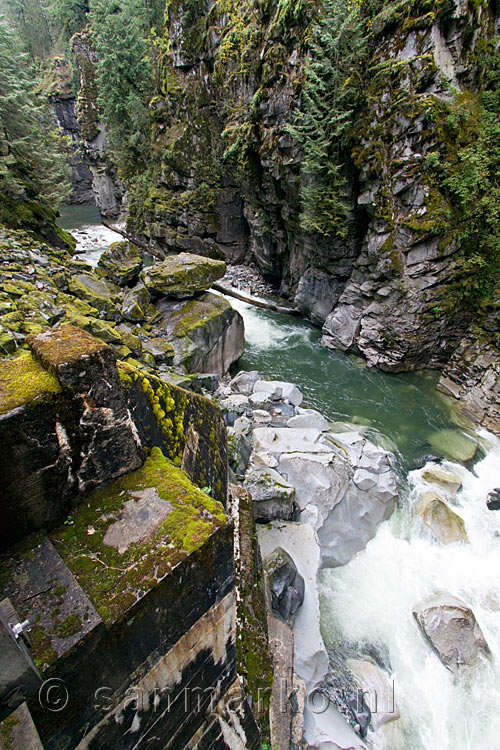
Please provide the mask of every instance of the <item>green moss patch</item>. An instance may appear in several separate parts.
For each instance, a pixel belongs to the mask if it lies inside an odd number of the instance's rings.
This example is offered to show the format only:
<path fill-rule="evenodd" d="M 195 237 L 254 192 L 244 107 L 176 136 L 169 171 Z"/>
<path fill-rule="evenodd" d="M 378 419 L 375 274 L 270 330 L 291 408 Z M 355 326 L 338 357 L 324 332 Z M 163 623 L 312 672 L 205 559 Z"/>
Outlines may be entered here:
<path fill-rule="evenodd" d="M 60 392 L 61 388 L 55 377 L 44 369 L 33 357 L 29 352 L 24 352 L 11 359 L 0 360 L 0 414 L 4 414 L 29 402 Z"/>
<path fill-rule="evenodd" d="M 177 563 L 203 545 L 216 528 L 227 523 L 222 505 L 194 486 L 185 473 L 166 458 L 158 448 L 154 448 L 142 468 L 96 491 L 85 500 L 80 499 L 71 526 L 58 529 L 50 535 L 58 551 L 106 623 L 113 623 L 131 606 L 170 572 Z M 108 527 L 120 520 L 125 502 L 137 499 L 137 493 L 154 487 L 160 498 L 165 501 L 165 517 L 144 540 L 131 544 L 121 553 L 114 547 L 103 543 Z"/>
<path fill-rule="evenodd" d="M 64 325 L 41 334 L 28 338 L 28 343 L 34 355 L 48 368 L 53 368 L 65 363 L 77 362 L 84 355 L 89 356 L 107 348 L 106 344 L 81 329 L 71 325 Z"/>

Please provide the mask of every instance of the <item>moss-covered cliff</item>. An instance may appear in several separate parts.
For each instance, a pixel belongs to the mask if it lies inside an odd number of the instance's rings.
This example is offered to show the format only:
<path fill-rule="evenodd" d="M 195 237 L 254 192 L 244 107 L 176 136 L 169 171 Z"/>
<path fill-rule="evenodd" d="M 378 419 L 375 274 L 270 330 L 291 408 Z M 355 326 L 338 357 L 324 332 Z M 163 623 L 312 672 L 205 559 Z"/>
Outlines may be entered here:
<path fill-rule="evenodd" d="M 342 0 L 253 2 L 169 0 L 160 63 L 159 89 L 151 103 L 153 159 L 149 172 L 132 186 L 129 223 L 165 251 L 182 249 L 240 260 L 253 255 L 267 278 L 275 280 L 313 322 L 324 327 L 326 345 L 363 354 L 371 364 L 390 370 L 411 369 L 425 365 L 441 366 L 448 360 L 471 322 L 494 297 L 499 249 L 496 213 L 498 202 L 498 64 L 495 5 L 484 1 L 346 2 Z"/>

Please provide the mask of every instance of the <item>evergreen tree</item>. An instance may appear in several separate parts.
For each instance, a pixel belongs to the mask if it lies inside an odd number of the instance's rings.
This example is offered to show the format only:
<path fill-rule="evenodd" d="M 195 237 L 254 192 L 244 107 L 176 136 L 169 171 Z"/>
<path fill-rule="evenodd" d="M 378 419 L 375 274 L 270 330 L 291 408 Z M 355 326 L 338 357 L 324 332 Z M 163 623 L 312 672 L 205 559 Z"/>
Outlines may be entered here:
<path fill-rule="evenodd" d="M 42 4 L 41 0 L 0 0 L 0 11 L 18 33 L 19 42 L 24 52 L 28 54 L 32 62 L 45 59 L 51 50 L 52 42 L 52 37 L 46 10 Z"/>
<path fill-rule="evenodd" d="M 39 92 L 39 82 L 29 69 L 29 63 L 25 55 L 21 52 L 19 42 L 14 33 L 4 19 L 0 16 L 0 190 L 5 198 L 20 200 L 31 198 L 40 199 L 50 207 L 56 207 L 67 195 L 69 188 L 69 168 L 63 151 L 64 144 L 60 134 L 56 129 L 52 111 L 46 99 Z"/>
<path fill-rule="evenodd" d="M 343 153 L 349 150 L 350 134 L 354 112 L 359 104 L 362 93 L 361 70 L 366 48 L 362 24 L 357 5 L 348 0 L 324 0 L 319 20 L 312 25 L 308 59 L 305 68 L 302 109 L 290 131 L 303 150 L 301 197 L 301 226 L 307 231 L 314 231 L 325 235 L 336 234 L 343 236 L 347 230 L 345 218 L 352 207 L 343 173 Z"/>
<path fill-rule="evenodd" d="M 48 13 L 51 26 L 54 30 L 54 36 L 61 39 L 66 46 L 70 39 L 74 34 L 83 29 L 87 21 L 87 15 L 89 11 L 88 0 L 50 0 L 47 6 Z"/>
<path fill-rule="evenodd" d="M 149 127 L 148 105 L 152 94 L 153 82 L 151 53 L 146 38 L 150 30 L 150 18 L 146 8 L 140 0 L 94 0 L 91 6 L 92 38 L 98 57 L 97 70 L 98 78 L 99 106 L 108 129 L 110 144 L 122 177 L 126 179 L 133 173 L 148 167 Z"/>

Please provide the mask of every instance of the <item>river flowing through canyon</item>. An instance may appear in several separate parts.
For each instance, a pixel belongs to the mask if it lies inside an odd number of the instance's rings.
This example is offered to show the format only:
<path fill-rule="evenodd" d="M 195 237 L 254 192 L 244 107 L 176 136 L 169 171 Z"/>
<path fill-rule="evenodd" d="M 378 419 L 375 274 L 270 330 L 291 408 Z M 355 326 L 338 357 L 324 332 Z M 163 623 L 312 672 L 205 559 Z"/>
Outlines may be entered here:
<path fill-rule="evenodd" d="M 387 374 L 366 368 L 361 359 L 329 351 L 320 345 L 321 333 L 306 322 L 230 300 L 245 320 L 246 351 L 236 370 L 258 370 L 264 378 L 295 382 L 304 395 L 304 404 L 320 411 L 332 422 L 349 422 L 392 454 L 399 482 L 400 503 L 390 519 L 382 524 L 368 546 L 343 567 L 322 570 L 320 577 L 322 634 L 329 651 L 346 658 L 371 657 L 389 673 L 394 686 L 394 697 L 401 715 L 402 740 L 388 740 L 377 733 L 368 735 L 369 746 L 379 750 L 493 750 L 500 747 L 497 718 L 500 695 L 500 513 L 487 510 L 486 495 L 500 484 L 500 440 L 483 431 L 477 432 L 457 414 L 454 403 L 434 389 L 438 379 L 435 373 Z M 443 665 L 424 638 L 411 611 L 428 600 L 443 593 L 462 599 L 473 611 L 491 651 L 491 658 L 482 660 L 475 668 L 456 677 Z M 467 541 L 439 545 L 421 518 L 422 498 L 432 490 L 438 491 L 464 521 Z M 79 229 L 79 248 L 83 258 L 96 263 L 98 249 L 112 240 L 90 215 L 76 221 L 80 207 L 64 217 L 64 228 Z M 430 455 L 441 460 L 440 469 L 450 472 L 462 482 L 458 492 L 432 486 L 422 475 L 437 464 L 429 461 Z M 474 459 L 465 454 L 473 443 L 478 443 Z"/>

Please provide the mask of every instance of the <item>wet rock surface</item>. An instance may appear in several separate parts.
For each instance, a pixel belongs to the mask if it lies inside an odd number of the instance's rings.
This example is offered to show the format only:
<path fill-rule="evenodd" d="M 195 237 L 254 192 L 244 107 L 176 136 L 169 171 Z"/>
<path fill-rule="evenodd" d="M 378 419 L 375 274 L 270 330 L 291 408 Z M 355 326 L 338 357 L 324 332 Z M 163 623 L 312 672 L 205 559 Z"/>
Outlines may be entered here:
<path fill-rule="evenodd" d="M 296 565 L 290 555 L 283 549 L 277 547 L 264 561 L 264 565 L 269 577 L 273 612 L 281 619 L 290 625 L 294 622 L 296 614 L 304 599 L 305 586 L 303 577 L 298 573 Z"/>
<path fill-rule="evenodd" d="M 443 595 L 436 599 L 415 609 L 413 613 L 423 633 L 443 664 L 455 674 L 459 674 L 464 668 L 474 666 L 479 662 L 481 657 L 490 657 L 490 650 L 479 625 L 472 611 L 465 603 L 458 599 L 447 595 Z"/>

